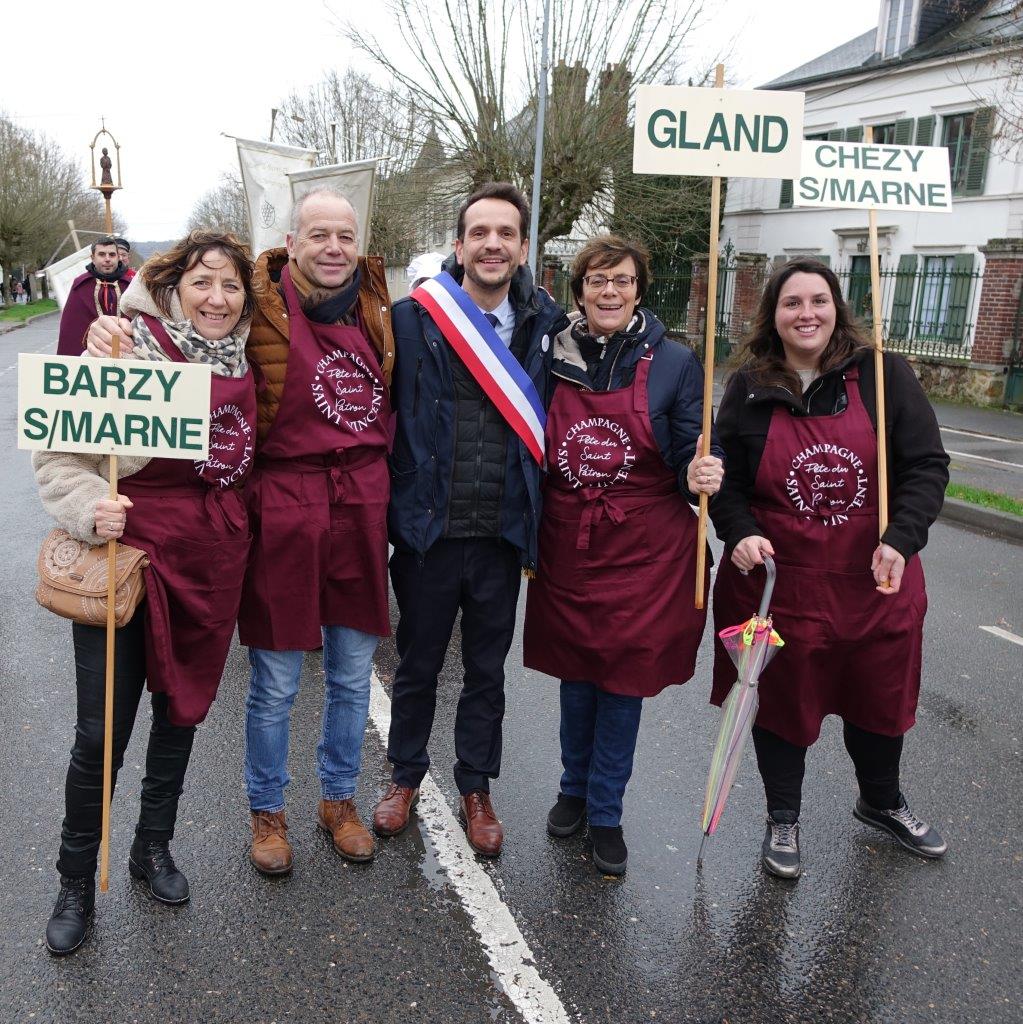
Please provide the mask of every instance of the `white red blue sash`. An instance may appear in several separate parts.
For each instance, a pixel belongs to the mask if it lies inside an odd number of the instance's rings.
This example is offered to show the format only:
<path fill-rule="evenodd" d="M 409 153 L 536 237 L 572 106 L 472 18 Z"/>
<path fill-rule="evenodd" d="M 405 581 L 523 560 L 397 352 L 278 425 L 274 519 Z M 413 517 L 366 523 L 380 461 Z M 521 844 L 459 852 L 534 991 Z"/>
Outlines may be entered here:
<path fill-rule="evenodd" d="M 469 370 L 476 381 L 529 451 L 538 464 L 543 465 L 546 414 L 532 381 L 483 313 L 458 283 L 443 270 L 439 275 L 426 281 L 412 292 L 410 296 L 425 308 L 445 338 Z"/>

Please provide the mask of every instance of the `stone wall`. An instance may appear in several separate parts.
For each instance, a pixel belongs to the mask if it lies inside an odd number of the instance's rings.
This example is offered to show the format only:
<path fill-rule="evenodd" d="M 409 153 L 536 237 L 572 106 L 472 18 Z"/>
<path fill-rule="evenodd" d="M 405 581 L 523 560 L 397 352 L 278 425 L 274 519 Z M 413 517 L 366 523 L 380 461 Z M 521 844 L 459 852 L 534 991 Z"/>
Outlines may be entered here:
<path fill-rule="evenodd" d="M 949 360 L 945 361 L 933 357 L 907 356 L 908 360 L 929 397 L 984 406 L 1001 404 L 1004 393 L 1006 374 L 1005 367 L 998 365 L 986 365 Z"/>

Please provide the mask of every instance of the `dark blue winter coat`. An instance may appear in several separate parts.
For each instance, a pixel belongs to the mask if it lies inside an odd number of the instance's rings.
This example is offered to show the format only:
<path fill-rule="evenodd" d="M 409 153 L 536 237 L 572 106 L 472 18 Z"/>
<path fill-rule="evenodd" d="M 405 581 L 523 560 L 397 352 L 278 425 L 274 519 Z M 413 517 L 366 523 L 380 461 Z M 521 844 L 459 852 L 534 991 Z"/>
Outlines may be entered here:
<path fill-rule="evenodd" d="M 396 414 L 396 432 L 391 461 L 391 492 L 388 519 L 390 541 L 395 547 L 422 556 L 444 534 L 451 491 L 455 449 L 455 395 L 451 367 L 452 353 L 442 333 L 422 306 L 408 297 L 397 302 L 391 310 L 397 356 L 391 386 L 391 402 Z M 521 266 L 512 281 L 509 297 L 515 311 L 516 333 L 525 332 L 523 365 L 546 408 L 549 403 L 552 338 L 568 324 L 564 311 L 545 292 L 534 289 L 530 270 Z M 500 536 L 518 549 L 523 567 L 535 570 L 540 509 L 540 468 L 521 442 L 514 436 L 506 447 L 505 476 L 501 500 Z M 462 269 L 450 258 L 444 268 L 461 282 Z"/>
<path fill-rule="evenodd" d="M 653 435 L 663 457 L 678 478 L 680 492 L 695 504 L 699 497 L 689 491 L 686 481 L 686 471 L 695 454 L 702 423 L 703 369 L 697 357 L 690 348 L 667 337 L 666 328 L 648 309 L 640 309 L 637 321 L 628 332 L 612 335 L 598 363 L 588 362 L 571 330 L 557 338 L 552 374 L 555 381 L 592 390 L 614 390 L 632 385 L 638 360 L 650 351 L 654 354 L 647 382 L 648 404 Z M 723 459 L 724 454 L 712 427 L 711 454 Z"/>

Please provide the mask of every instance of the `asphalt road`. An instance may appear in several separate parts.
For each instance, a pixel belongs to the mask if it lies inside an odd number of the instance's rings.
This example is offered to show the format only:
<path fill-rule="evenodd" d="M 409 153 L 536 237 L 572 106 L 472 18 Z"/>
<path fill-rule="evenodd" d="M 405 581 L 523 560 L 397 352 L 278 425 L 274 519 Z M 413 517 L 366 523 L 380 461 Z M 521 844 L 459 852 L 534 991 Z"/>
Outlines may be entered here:
<path fill-rule="evenodd" d="M 805 875 L 795 885 L 767 878 L 758 865 L 764 806 L 752 759 L 747 760 L 700 874 L 695 869 L 703 786 L 719 713 L 709 706 L 709 640 L 692 681 L 647 703 L 624 823 L 630 848 L 629 872 L 621 882 L 603 878 L 591 867 L 585 838 L 551 841 L 542 826 L 558 780 L 557 691 L 553 681 L 523 669 L 517 644 L 509 659 L 504 767 L 493 796 L 508 833 L 504 854 L 494 864 L 457 863 L 459 835 L 444 833 L 443 815 L 455 807 L 451 728 L 460 675 L 457 635 L 445 668 L 432 747 L 439 804 L 365 867 L 346 866 L 314 828 L 314 755 L 322 697 L 320 658 L 309 655 L 293 721 L 289 812 L 298 863 L 291 879 L 270 882 L 255 874 L 247 862 L 248 823 L 241 768 L 247 666 L 243 649 L 233 649 L 219 698 L 197 739 L 173 850 L 192 884 L 193 902 L 174 911 L 147 900 L 125 870 L 144 759 L 144 714 L 127 756 L 114 803 L 111 888 L 99 901 L 94 936 L 76 956 L 57 962 L 45 952 L 41 935 L 57 889 L 54 868 L 75 699 L 69 625 L 37 608 L 32 598 L 37 544 L 49 527 L 34 492 L 27 453 L 15 451 L 15 351 L 42 349 L 53 339 L 52 322 L 43 321 L 0 338 L 0 504 L 7 582 L 0 595 L 0 890 L 4 895 L 0 1023 L 13 1022 L 372 1022 L 519 1023 L 759 1022 L 1017 1022 L 1022 1019 L 1023 761 L 1021 755 L 1023 648 L 1003 634 L 1023 636 L 1022 547 L 949 525 L 936 524 L 925 557 L 931 599 L 919 720 L 906 742 L 904 786 L 914 809 L 937 824 L 951 844 L 944 862 L 921 862 L 851 817 L 855 783 L 834 721 L 809 756 L 802 822 Z M 358 802 L 367 815 L 388 774 L 380 738 L 370 729 Z M 546 986 L 547 998 L 530 999 L 500 964 L 503 947 Z M 393 644 L 382 643 L 376 667 L 386 690 L 394 668 Z M 494 940 L 494 921 L 508 911 L 520 934 Z"/>

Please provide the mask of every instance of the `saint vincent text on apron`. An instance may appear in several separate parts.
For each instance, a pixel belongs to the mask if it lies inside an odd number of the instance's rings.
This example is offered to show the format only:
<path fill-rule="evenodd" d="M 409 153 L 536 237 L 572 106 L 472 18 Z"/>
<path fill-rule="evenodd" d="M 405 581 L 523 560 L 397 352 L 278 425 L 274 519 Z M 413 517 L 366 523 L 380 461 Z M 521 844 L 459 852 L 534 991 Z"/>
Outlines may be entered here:
<path fill-rule="evenodd" d="M 306 317 L 286 266 L 281 277 L 289 318 L 289 355 L 284 389 L 277 415 L 261 448 L 247 488 L 254 538 L 239 622 L 241 643 L 271 650 L 313 650 L 322 643 L 321 625 L 337 625 L 379 635 L 389 634 L 386 511 L 390 488 L 386 459 L 390 441 L 390 405 L 377 354 L 358 326 L 317 324 Z"/>
<path fill-rule="evenodd" d="M 632 386 L 608 392 L 589 391 L 558 382 L 546 427 L 548 473 L 545 483 L 538 574 L 529 584 L 524 639 L 525 665 L 561 679 L 591 682 L 610 692 L 646 697 L 692 676 L 706 613 L 693 607 L 697 517 L 678 489 L 677 475 L 665 462 L 653 434 L 648 407 L 648 377 L 653 360 L 652 353 L 639 359 Z"/>
<path fill-rule="evenodd" d="M 751 511 L 776 550 L 777 580 L 770 611 L 785 645 L 762 674 L 757 724 L 802 747 L 816 742 L 823 718 L 833 713 L 866 730 L 892 736 L 904 734 L 914 722 L 919 689 L 923 619 L 927 604 L 922 567 L 917 556 L 908 559 L 899 593 L 887 597 L 876 592 L 870 565 L 878 540 L 877 440 L 860 394 L 856 368 L 844 373 L 848 399 L 846 411 L 832 416 L 798 417 L 781 404 L 775 406 L 750 502 Z M 714 592 L 715 631 L 747 619 L 756 612 L 764 577 L 760 570 L 744 578 L 726 556 L 719 569 Z M 720 705 L 735 680 L 735 667 L 716 638 L 713 701 Z"/>
<path fill-rule="evenodd" d="M 122 541 L 147 551 L 152 563 L 146 571 L 147 681 L 150 690 L 168 694 L 170 720 L 177 725 L 192 725 L 203 721 L 216 694 L 234 632 L 251 539 L 243 498 L 231 484 L 239 481 L 251 464 L 256 417 L 255 387 L 251 368 L 241 379 L 211 375 L 211 454 L 206 462 L 153 458 L 142 471 L 120 481 L 118 489 L 132 500 Z M 145 315 L 144 319 L 164 351 L 173 361 L 186 361 L 157 319 Z M 226 427 L 214 434 L 214 423 Z M 218 450 L 213 447 L 214 437 L 220 437 Z"/>

